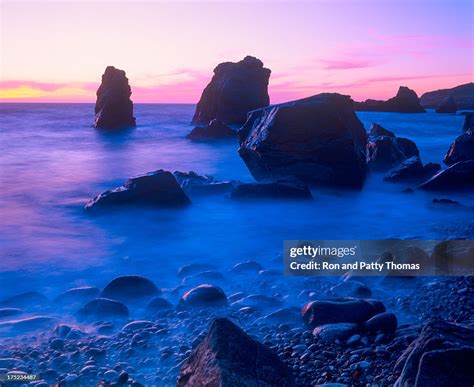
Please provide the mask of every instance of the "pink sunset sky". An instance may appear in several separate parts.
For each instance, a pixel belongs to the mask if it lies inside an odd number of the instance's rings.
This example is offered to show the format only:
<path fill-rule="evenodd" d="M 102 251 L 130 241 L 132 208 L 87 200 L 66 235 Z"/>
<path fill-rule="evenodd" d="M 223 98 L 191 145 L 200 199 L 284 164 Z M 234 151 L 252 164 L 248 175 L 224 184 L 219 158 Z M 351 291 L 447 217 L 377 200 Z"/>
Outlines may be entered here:
<path fill-rule="evenodd" d="M 126 70 L 132 89 L 133 102 L 164 102 L 195 103 L 210 79 L 215 66 L 222 61 L 237 61 L 248 55 L 259 57 L 272 72 L 269 89 L 272 102 L 280 102 L 327 91 L 348 94 L 357 100 L 369 98 L 385 99 L 394 95 L 401 84 L 417 90 L 417 94 L 473 81 L 473 4 L 472 0 L 374 1 L 369 0 L 285 1 L 168 1 L 121 2 L 113 1 L 72 1 L 52 2 L 3 0 L 1 4 L 1 57 L 0 102 L 94 102 L 101 75 L 108 64 Z"/>

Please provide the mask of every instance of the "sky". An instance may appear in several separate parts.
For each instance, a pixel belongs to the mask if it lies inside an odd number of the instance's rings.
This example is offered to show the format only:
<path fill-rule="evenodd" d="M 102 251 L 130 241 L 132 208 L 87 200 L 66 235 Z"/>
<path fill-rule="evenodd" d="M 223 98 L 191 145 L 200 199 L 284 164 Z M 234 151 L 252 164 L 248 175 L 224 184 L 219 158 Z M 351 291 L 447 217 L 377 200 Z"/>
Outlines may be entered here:
<path fill-rule="evenodd" d="M 474 0 L 339 0 L 297 1 L 119 1 L 44 1 L 0 0 L 0 102 L 95 102 L 95 93 L 105 67 L 109 65 L 125 70 L 130 81 L 133 102 L 195 103 L 212 76 L 213 69 L 219 62 L 238 61 L 247 55 L 257 56 L 272 71 L 269 88 L 271 102 L 276 103 L 308 96 L 323 92 L 337 92 L 350 95 L 357 101 L 368 98 L 385 99 L 394 96 L 400 84 L 412 88 L 420 95 L 425 92 L 473 81 L 474 55 Z"/>

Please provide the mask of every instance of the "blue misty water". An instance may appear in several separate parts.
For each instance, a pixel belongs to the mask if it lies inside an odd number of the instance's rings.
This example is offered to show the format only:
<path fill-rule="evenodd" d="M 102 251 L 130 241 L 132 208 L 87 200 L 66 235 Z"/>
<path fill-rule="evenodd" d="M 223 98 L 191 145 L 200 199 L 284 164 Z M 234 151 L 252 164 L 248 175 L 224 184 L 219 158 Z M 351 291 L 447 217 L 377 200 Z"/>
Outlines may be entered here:
<path fill-rule="evenodd" d="M 0 298 L 27 290 L 40 290 L 51 296 L 71 287 L 88 284 L 101 286 L 116 275 L 133 273 L 147 275 L 161 287 L 176 286 L 178 266 L 194 262 L 210 262 L 225 269 L 238 261 L 256 259 L 264 263 L 281 251 L 284 239 L 363 239 L 408 238 L 438 239 L 456 237 L 473 237 L 472 213 L 435 207 L 430 201 L 437 195 L 421 192 L 402 194 L 403 186 L 383 183 L 380 176 L 371 176 L 362 192 L 314 189 L 315 202 L 235 202 L 220 196 L 196 199 L 188 209 L 168 210 L 134 209 L 92 218 L 83 212 L 83 204 L 100 192 L 119 185 L 131 176 L 162 168 L 167 170 L 194 171 L 224 179 L 254 180 L 237 153 L 237 141 L 209 143 L 192 143 L 184 137 L 193 127 L 189 124 L 194 109 L 193 105 L 137 104 L 135 110 L 138 126 L 135 130 L 113 134 L 92 129 L 93 104 L 4 104 L 0 107 L 1 121 L 0 183 L 2 191 L 0 207 L 1 223 Z M 440 162 L 451 142 L 461 131 L 463 117 L 459 115 L 429 114 L 359 113 L 366 128 L 374 121 L 399 134 L 417 142 L 424 162 Z M 472 206 L 474 197 L 450 196 Z"/>

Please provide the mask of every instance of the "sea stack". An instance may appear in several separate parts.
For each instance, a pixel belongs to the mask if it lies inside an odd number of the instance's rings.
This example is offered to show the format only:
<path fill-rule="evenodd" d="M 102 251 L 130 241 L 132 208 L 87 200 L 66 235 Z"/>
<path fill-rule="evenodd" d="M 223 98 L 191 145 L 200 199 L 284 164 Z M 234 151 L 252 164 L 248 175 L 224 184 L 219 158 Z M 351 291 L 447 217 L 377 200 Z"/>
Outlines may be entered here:
<path fill-rule="evenodd" d="M 239 153 L 254 177 L 258 180 L 294 177 L 308 183 L 355 188 L 361 188 L 366 178 L 366 150 L 367 138 L 363 125 L 354 112 L 353 103 L 350 97 L 334 93 L 325 93 L 303 99 L 271 106 L 251 112 L 246 123 L 239 132 L 240 147 Z"/>
<path fill-rule="evenodd" d="M 456 113 L 457 109 L 457 106 L 455 100 L 453 96 L 448 96 L 436 109 L 436 113 Z"/>
<path fill-rule="evenodd" d="M 415 91 L 404 86 L 400 86 L 396 96 L 385 101 L 369 99 L 363 102 L 355 102 L 354 105 L 356 111 L 371 111 L 388 112 L 411 113 L 418 113 L 425 112 L 424 108 L 420 105 L 420 101 Z"/>
<path fill-rule="evenodd" d="M 224 124 L 242 124 L 246 121 L 247 113 L 253 110 L 268 106 L 269 104 L 268 85 L 271 71 L 268 68 L 264 68 L 261 60 L 251 56 L 246 56 L 244 59 L 236 63 L 230 62 L 221 63 L 214 70 L 214 75 L 209 83 L 204 90 L 198 103 L 196 109 L 192 122 L 197 125 L 208 125 L 212 119 L 216 119 Z"/>
<path fill-rule="evenodd" d="M 95 128 L 110 129 L 115 129 L 135 127 L 136 123 L 133 113 L 133 103 L 130 99 L 131 93 L 131 89 L 125 71 L 117 69 L 112 66 L 108 66 L 102 76 L 102 81 L 100 86 L 97 91 L 97 99 L 95 107 L 95 121 L 93 125 Z"/>

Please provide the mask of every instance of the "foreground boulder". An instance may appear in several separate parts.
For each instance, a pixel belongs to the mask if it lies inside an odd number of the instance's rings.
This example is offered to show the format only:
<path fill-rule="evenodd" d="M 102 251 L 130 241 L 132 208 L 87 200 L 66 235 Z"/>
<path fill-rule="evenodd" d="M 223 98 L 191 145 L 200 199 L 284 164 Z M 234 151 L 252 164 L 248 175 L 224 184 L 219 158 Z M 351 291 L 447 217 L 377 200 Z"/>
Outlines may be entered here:
<path fill-rule="evenodd" d="M 200 175 L 192 171 L 188 172 L 181 172 L 177 171 L 173 174 L 187 195 L 192 196 L 223 194 L 229 192 L 240 183 L 237 181 L 220 181 L 211 176 L 204 175 Z"/>
<path fill-rule="evenodd" d="M 227 299 L 226 295 L 223 290 L 219 287 L 214 285 L 206 284 L 202 284 L 188 291 L 181 297 L 179 306 L 184 308 L 191 307 L 216 307 L 223 306 L 227 305 Z"/>
<path fill-rule="evenodd" d="M 474 359 L 474 327 L 440 321 L 435 321 L 425 325 L 419 337 L 413 341 L 397 361 L 394 369 L 401 373 L 395 384 L 396 387 L 412 386 L 416 387 L 431 386 L 435 387 L 450 386 L 472 386 L 474 382 L 474 374 L 472 366 Z"/>
<path fill-rule="evenodd" d="M 369 99 L 363 102 L 355 102 L 354 105 L 356 111 L 370 111 L 389 112 L 412 113 L 416 113 L 425 112 L 424 108 L 420 104 L 420 102 L 416 92 L 408 88 L 409 87 L 400 86 L 396 96 L 386 101 L 376 100 Z"/>
<path fill-rule="evenodd" d="M 236 137 L 237 132 L 233 130 L 221 122 L 216 119 L 212 119 L 206 126 L 197 126 L 187 135 L 187 139 L 196 140 L 221 139 L 232 138 Z"/>
<path fill-rule="evenodd" d="M 216 386 L 225 387 L 244 386 L 255 387 L 259 386 L 276 387 L 285 387 L 295 385 L 291 372 L 275 353 L 265 346 L 254 340 L 232 322 L 224 318 L 219 318 L 212 322 L 206 337 L 191 354 L 182 367 L 177 382 L 177 387 L 206 386 Z"/>
<path fill-rule="evenodd" d="M 84 303 L 96 298 L 99 295 L 100 291 L 97 287 L 85 286 L 83 287 L 73 288 L 66 291 L 57 296 L 54 300 L 55 303 L 62 305 L 68 305 L 80 303 Z"/>
<path fill-rule="evenodd" d="M 360 329 L 358 325 L 353 323 L 335 323 L 333 324 L 326 324 L 315 327 L 312 332 L 313 336 L 317 337 L 322 341 L 326 343 L 333 343 L 337 340 L 344 342 L 352 336 L 357 333 L 359 333 Z"/>
<path fill-rule="evenodd" d="M 239 153 L 252 174 L 257 180 L 270 179 L 292 176 L 304 182 L 346 187 L 359 188 L 363 185 L 366 175 L 366 135 L 362 124 L 355 114 L 350 97 L 338 94 L 325 93 L 299 100 L 272 106 L 251 112 L 247 121 L 239 132 L 240 144 Z"/>
<path fill-rule="evenodd" d="M 388 171 L 384 177 L 385 181 L 395 182 L 414 181 L 412 180 L 424 179 L 428 178 L 432 176 L 442 168 L 438 163 L 428 163 L 425 165 L 422 164 L 420 157 L 416 156 L 412 156 L 404 161 L 396 167 Z"/>
<path fill-rule="evenodd" d="M 457 106 L 455 100 L 453 96 L 450 96 L 444 100 L 436 109 L 436 113 L 456 113 L 457 109 Z"/>
<path fill-rule="evenodd" d="M 294 179 L 282 179 L 275 181 L 265 181 L 257 183 L 250 183 L 240 184 L 235 187 L 231 193 L 231 197 L 234 199 L 313 199 L 312 195 L 308 187 L 303 183 Z"/>
<path fill-rule="evenodd" d="M 160 170 L 129 179 L 125 184 L 112 190 L 106 191 L 97 196 L 86 204 L 85 209 L 87 210 L 98 209 L 106 207 L 122 206 L 127 205 L 151 205 L 161 207 L 168 207 L 183 206 L 189 204 L 190 200 L 176 180 L 172 173 L 163 170 Z"/>
<path fill-rule="evenodd" d="M 311 329 L 321 325 L 339 323 L 353 323 L 358 324 L 366 321 L 377 314 L 386 311 L 381 303 L 370 302 L 367 300 L 346 298 L 348 299 L 322 300 L 311 301 L 304 306 L 301 312 L 302 319 Z"/>
<path fill-rule="evenodd" d="M 77 317 L 82 320 L 92 320 L 122 318 L 127 318 L 129 314 L 129 310 L 125 305 L 117 301 L 104 298 L 99 298 L 89 302 L 85 306 L 78 310 Z"/>
<path fill-rule="evenodd" d="M 474 187 L 474 160 L 468 160 L 459 162 L 452 165 L 448 168 L 437 173 L 433 177 L 421 184 L 418 188 L 431 191 L 446 191 L 470 188 Z"/>
<path fill-rule="evenodd" d="M 97 99 L 95 107 L 95 121 L 93 126 L 96 128 L 111 129 L 117 129 L 122 128 L 133 127 L 137 124 L 133 115 L 133 104 L 130 99 L 131 91 L 125 71 L 117 69 L 112 66 L 108 66 L 102 76 L 102 82 L 97 91 Z"/>
<path fill-rule="evenodd" d="M 463 161 L 474 160 L 474 132 L 471 128 L 459 136 L 455 140 L 451 145 L 447 153 L 444 158 L 444 163 L 447 165 L 452 165 L 458 162 Z"/>
<path fill-rule="evenodd" d="M 157 288 L 152 281 L 142 276 L 134 275 L 127 275 L 118 277 L 109 282 L 101 292 L 99 297 L 103 298 L 107 298 L 124 302 L 131 301 L 137 301 L 141 299 L 146 299 L 161 294 L 161 290 Z"/>
<path fill-rule="evenodd" d="M 448 97 L 453 97 L 457 106 L 458 110 L 474 110 L 474 84 L 473 82 L 460 85 L 450 89 L 444 89 L 428 92 L 423 94 L 420 99 L 421 105 L 426 108 L 436 108 L 442 104 Z"/>
<path fill-rule="evenodd" d="M 415 143 L 408 139 L 395 136 L 396 135 L 377 124 L 373 124 L 370 130 L 367 146 L 367 163 L 370 169 L 376 171 L 386 171 L 398 166 L 401 163 L 409 158 L 414 156 L 419 157 L 419 151 Z"/>
<path fill-rule="evenodd" d="M 240 124 L 244 123 L 247 117 L 247 112 L 267 106 L 269 105 L 268 84 L 271 71 L 263 67 L 263 63 L 258 59 L 247 55 L 244 59 L 237 63 L 229 62 L 219 64 L 214 70 L 214 75 L 210 83 L 206 86 L 196 107 L 196 110 L 192 122 L 201 125 L 207 125 L 211 120 L 216 119 L 222 123 L 227 124 L 235 123 Z"/>

